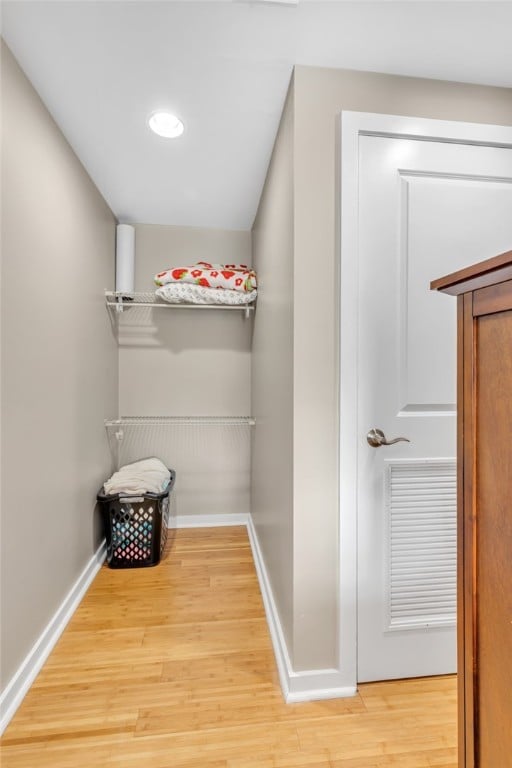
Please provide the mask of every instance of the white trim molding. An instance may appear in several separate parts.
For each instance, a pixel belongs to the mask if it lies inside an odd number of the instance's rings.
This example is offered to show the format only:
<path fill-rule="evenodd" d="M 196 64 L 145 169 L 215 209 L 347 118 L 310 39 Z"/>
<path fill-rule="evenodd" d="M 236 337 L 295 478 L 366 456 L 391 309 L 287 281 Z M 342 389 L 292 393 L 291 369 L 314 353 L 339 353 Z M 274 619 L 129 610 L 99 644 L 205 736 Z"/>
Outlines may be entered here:
<path fill-rule="evenodd" d="M 73 615 L 103 563 L 106 556 L 106 545 L 104 540 L 93 555 L 30 651 L 0 696 L 0 734 L 3 733 L 44 664 Z"/>
<path fill-rule="evenodd" d="M 512 148 L 512 127 L 348 111 L 342 111 L 338 147 L 340 203 L 341 228 L 339 239 L 340 267 L 340 289 L 339 336 L 340 340 L 339 371 L 340 407 L 339 452 L 340 457 L 339 524 L 339 657 L 343 664 L 345 685 L 357 685 L 357 497 L 358 469 L 357 454 L 359 430 L 357 420 L 358 406 L 358 352 L 359 282 L 358 265 L 359 249 L 358 232 L 359 210 L 359 142 L 361 135 L 508 148 Z"/>
<path fill-rule="evenodd" d="M 249 518 L 249 513 L 235 513 L 231 514 L 217 514 L 177 515 L 174 519 L 170 518 L 170 527 L 181 528 L 213 527 L 230 526 L 247 526 Z"/>
<path fill-rule="evenodd" d="M 346 685 L 344 681 L 344 676 L 338 669 L 309 670 L 297 672 L 293 670 L 279 616 L 256 531 L 251 516 L 248 517 L 247 528 L 257 574 L 274 651 L 279 677 L 284 699 L 287 703 L 354 696 L 357 691 L 356 686 Z"/>

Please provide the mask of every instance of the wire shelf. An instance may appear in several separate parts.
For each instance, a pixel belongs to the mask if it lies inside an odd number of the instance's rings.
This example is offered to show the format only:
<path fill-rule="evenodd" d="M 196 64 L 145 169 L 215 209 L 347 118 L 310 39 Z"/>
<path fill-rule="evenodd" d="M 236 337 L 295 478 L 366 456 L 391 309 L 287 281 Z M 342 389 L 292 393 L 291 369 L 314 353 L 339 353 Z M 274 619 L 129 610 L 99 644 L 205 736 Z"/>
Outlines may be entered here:
<path fill-rule="evenodd" d="M 106 304 L 109 309 L 114 309 L 118 312 L 122 312 L 126 309 L 134 307 L 141 307 L 175 309 L 226 310 L 243 312 L 247 318 L 254 310 L 254 306 L 246 304 L 242 305 L 210 304 L 176 303 L 165 302 L 161 300 L 152 292 L 125 292 L 105 291 Z"/>
<path fill-rule="evenodd" d="M 234 437 L 234 432 L 250 434 L 247 429 L 257 424 L 253 418 L 245 416 L 230 417 L 204 416 L 129 416 L 104 421 L 112 457 L 117 467 L 128 461 L 134 461 L 142 455 L 149 455 L 155 452 L 157 444 L 163 455 L 168 455 L 169 446 L 175 446 L 177 440 L 180 445 L 184 441 L 195 443 L 198 438 L 201 444 L 207 435 L 220 437 L 223 433 L 228 441 Z M 195 427 L 191 430 L 183 430 L 182 427 Z M 201 427 L 206 427 L 206 432 L 201 431 Z M 223 431 L 225 427 L 229 428 L 227 433 Z M 238 426 L 238 430 L 231 429 Z"/>
<path fill-rule="evenodd" d="M 106 420 L 105 427 L 163 425 L 161 426 L 174 425 L 199 425 L 203 426 L 207 425 L 218 426 L 242 425 L 255 426 L 255 421 L 252 417 L 244 416 L 126 416 L 118 419 Z"/>
<path fill-rule="evenodd" d="M 162 416 L 144 417 L 134 416 L 104 421 L 112 459 L 112 469 L 118 469 L 124 465 L 149 457 L 158 457 L 166 466 L 176 470 L 177 482 L 173 494 L 177 515 L 239 513 L 249 511 L 250 501 L 250 464 L 251 434 L 255 421 L 251 417 L 179 416 Z"/>

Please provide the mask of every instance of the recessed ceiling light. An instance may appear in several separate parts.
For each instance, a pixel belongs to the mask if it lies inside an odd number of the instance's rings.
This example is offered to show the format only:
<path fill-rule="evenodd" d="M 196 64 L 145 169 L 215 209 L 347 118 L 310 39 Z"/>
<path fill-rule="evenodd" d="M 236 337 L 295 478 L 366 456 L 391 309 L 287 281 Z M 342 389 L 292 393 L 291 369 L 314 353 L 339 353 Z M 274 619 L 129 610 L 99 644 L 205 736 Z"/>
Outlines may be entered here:
<path fill-rule="evenodd" d="M 184 124 L 180 119 L 171 113 L 160 111 L 152 114 L 149 119 L 148 123 L 151 130 L 161 137 L 170 138 L 175 138 L 180 136 L 184 130 Z"/>

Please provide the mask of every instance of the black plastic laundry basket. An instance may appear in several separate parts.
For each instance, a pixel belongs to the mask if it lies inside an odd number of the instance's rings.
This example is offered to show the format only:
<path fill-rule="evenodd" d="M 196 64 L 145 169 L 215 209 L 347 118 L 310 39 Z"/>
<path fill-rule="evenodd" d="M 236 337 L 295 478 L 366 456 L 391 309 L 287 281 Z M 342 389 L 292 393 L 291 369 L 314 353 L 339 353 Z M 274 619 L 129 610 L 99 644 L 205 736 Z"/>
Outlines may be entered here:
<path fill-rule="evenodd" d="M 170 469 L 171 477 L 167 487 L 162 493 L 146 493 L 138 496 L 123 494 L 104 494 L 103 487 L 97 495 L 97 500 L 102 514 L 107 550 L 107 562 L 110 568 L 135 568 L 153 566 L 159 563 L 167 540 L 169 513 L 170 494 L 174 485 L 176 473 Z"/>

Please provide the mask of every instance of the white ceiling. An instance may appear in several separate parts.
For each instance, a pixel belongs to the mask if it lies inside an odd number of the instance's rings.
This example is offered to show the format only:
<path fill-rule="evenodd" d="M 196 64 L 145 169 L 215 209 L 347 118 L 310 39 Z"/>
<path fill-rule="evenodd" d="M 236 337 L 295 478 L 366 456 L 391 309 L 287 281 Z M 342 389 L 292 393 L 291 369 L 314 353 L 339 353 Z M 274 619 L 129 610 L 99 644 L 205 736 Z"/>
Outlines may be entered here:
<path fill-rule="evenodd" d="M 293 65 L 340 67 L 512 87 L 512 2 L 364 2 L 324 2 L 303 0 L 296 6 L 274 2 L 214 1 L 155 2 L 148 0 L 25 2 L 2 2 L 2 35 L 115 214 L 122 221 L 249 230 L 253 223 Z M 174 142 L 156 137 L 146 127 L 147 116 L 158 107 L 172 110 L 185 121 L 185 134 Z"/>

